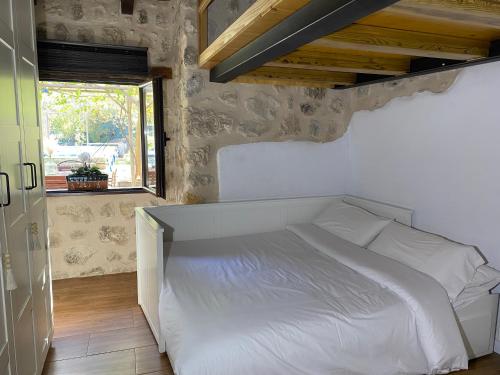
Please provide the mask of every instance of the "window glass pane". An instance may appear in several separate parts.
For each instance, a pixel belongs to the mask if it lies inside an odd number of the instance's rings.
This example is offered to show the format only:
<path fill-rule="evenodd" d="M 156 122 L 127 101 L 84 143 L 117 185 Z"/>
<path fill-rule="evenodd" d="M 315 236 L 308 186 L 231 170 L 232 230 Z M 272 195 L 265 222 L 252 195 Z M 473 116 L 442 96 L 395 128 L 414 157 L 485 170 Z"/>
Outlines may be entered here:
<path fill-rule="evenodd" d="M 137 86 L 85 83 L 41 82 L 42 120 L 44 140 L 44 158 L 47 190 L 67 189 L 65 177 L 74 169 L 86 163 L 97 167 L 109 176 L 109 185 L 110 189 L 137 187 L 142 186 L 142 176 L 139 90 Z"/>
<path fill-rule="evenodd" d="M 152 189 L 156 188 L 156 159 L 155 136 L 154 107 L 154 100 L 152 84 L 149 84 L 143 88 L 144 118 L 144 132 L 145 146 L 147 158 L 147 163 L 146 186 Z"/>

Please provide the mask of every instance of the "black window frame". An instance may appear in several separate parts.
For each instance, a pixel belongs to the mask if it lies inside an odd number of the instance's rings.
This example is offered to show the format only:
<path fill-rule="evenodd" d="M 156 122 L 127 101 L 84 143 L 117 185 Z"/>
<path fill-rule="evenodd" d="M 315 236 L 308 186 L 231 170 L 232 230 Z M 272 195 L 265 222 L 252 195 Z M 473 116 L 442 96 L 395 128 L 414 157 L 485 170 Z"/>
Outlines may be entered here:
<path fill-rule="evenodd" d="M 161 198 L 166 198 L 166 187 L 164 182 L 166 174 L 165 169 L 165 151 L 167 139 L 164 129 L 163 94 L 163 80 L 160 76 L 148 81 L 152 84 L 154 113 L 154 127 L 155 149 L 155 162 L 156 184 L 154 188 L 148 186 L 148 158 L 145 132 L 146 132 L 144 101 L 144 84 L 139 87 L 140 106 L 141 134 L 142 166 L 142 172 L 143 188 Z"/>
<path fill-rule="evenodd" d="M 142 187 L 117 189 L 111 189 L 101 192 L 70 192 L 66 190 L 50 190 L 46 192 L 48 196 L 121 194 L 147 192 L 164 199 L 166 198 L 165 148 L 168 140 L 164 128 L 163 89 L 163 76 L 157 74 L 153 75 L 148 67 L 147 48 L 83 43 L 65 42 L 49 40 L 37 41 L 40 81 L 49 81 L 112 84 L 139 86 L 141 128 L 141 153 L 142 175 Z M 152 81 L 154 103 L 156 183 L 155 189 L 146 186 L 147 162 L 146 148 L 144 142 L 144 122 L 141 86 Z"/>

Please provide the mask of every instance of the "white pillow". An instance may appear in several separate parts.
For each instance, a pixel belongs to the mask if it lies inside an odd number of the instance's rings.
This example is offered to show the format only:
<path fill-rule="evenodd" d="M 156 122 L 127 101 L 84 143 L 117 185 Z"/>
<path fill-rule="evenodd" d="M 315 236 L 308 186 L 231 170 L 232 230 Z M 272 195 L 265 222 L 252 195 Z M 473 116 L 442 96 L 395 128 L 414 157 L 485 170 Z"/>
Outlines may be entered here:
<path fill-rule="evenodd" d="M 458 295 L 453 304 L 454 308 L 462 308 L 474 302 L 478 298 L 489 293 L 489 291 L 497 286 L 500 282 L 500 271 L 492 268 L 486 265 L 480 265 L 477 269 L 471 281 L 467 284 L 462 292 Z"/>
<path fill-rule="evenodd" d="M 312 223 L 346 240 L 363 247 L 373 240 L 391 220 L 377 216 L 363 209 L 346 203 L 340 200 L 336 200 L 321 213 Z"/>
<path fill-rule="evenodd" d="M 439 281 L 446 290 L 450 299 L 454 300 L 472 279 L 477 268 L 484 263 L 483 259 L 473 247 L 457 243 L 436 235 L 420 231 L 398 223 L 394 222 L 386 226 L 380 234 L 367 248 L 373 251 L 396 260 L 428 275 Z"/>

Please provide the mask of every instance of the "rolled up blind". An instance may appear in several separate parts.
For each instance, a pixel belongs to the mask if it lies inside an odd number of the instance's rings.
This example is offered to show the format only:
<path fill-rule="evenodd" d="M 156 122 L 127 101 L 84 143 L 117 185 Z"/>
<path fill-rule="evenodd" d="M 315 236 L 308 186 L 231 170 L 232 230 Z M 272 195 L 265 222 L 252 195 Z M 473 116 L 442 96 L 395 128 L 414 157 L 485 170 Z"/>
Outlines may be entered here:
<path fill-rule="evenodd" d="M 64 42 L 51 40 L 43 40 L 37 42 L 39 73 L 40 80 L 72 81 L 83 82 L 118 83 L 132 83 L 136 84 L 144 82 L 149 79 L 147 48 L 122 46 L 115 46 L 85 43 Z"/>

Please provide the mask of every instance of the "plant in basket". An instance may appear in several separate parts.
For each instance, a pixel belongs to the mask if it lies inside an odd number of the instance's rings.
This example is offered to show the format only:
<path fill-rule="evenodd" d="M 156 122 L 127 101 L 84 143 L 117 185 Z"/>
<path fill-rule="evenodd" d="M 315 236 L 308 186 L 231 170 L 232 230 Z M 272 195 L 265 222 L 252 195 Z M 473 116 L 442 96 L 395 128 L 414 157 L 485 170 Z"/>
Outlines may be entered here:
<path fill-rule="evenodd" d="M 92 167 L 88 164 L 84 163 L 83 166 L 76 169 L 71 169 L 72 173 L 66 177 L 69 191 L 100 191 L 107 190 L 108 186 L 108 175 L 101 172 L 98 168 L 94 166 Z"/>

